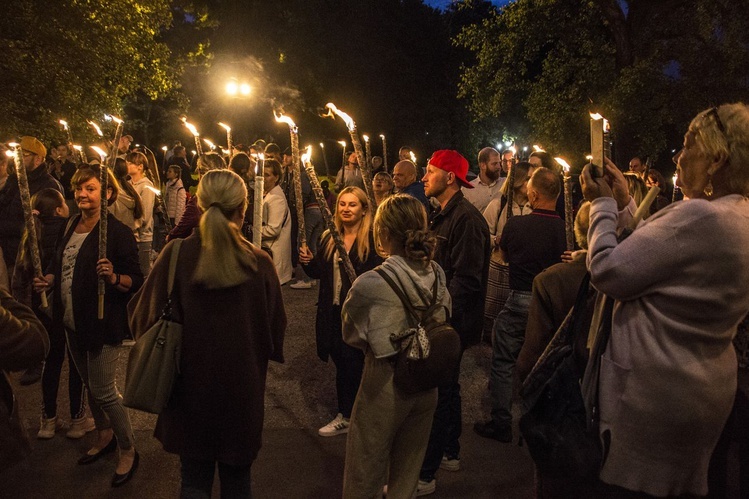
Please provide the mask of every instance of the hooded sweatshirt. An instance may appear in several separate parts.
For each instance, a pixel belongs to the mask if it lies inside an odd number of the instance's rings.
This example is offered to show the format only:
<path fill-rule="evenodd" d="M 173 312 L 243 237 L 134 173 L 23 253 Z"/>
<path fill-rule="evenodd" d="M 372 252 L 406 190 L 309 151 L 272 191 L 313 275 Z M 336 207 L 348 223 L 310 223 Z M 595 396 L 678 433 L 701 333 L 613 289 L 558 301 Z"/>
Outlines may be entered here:
<path fill-rule="evenodd" d="M 343 340 L 352 347 L 362 349 L 366 354 L 370 349 L 376 358 L 390 357 L 398 353 L 398 345 L 391 342 L 389 338 L 391 333 L 405 330 L 410 327 L 406 311 L 400 299 L 385 280 L 375 270 L 364 273 L 357 278 L 348 294 L 342 310 Z M 400 256 L 390 256 L 381 266 L 401 288 L 414 305 L 419 306 L 427 305 L 431 301 L 434 278 L 438 280 L 437 301 L 445 306 L 447 311 L 451 313 L 451 299 L 446 287 L 446 278 L 443 270 L 435 261 L 424 267 L 420 262 L 410 261 Z M 444 307 L 437 312 L 439 320 L 446 320 Z"/>

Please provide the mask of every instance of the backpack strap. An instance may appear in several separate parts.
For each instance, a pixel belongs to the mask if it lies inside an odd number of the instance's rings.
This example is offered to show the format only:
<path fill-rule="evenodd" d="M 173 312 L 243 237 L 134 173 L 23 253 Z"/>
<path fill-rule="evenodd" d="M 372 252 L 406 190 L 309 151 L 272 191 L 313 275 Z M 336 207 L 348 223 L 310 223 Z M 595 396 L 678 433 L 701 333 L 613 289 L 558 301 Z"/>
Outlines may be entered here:
<path fill-rule="evenodd" d="M 390 286 L 401 301 L 408 314 L 407 315 L 409 322 L 412 327 L 416 327 L 421 319 L 415 308 L 408 298 L 407 298 L 402 290 L 380 266 L 374 269 L 385 281 Z"/>

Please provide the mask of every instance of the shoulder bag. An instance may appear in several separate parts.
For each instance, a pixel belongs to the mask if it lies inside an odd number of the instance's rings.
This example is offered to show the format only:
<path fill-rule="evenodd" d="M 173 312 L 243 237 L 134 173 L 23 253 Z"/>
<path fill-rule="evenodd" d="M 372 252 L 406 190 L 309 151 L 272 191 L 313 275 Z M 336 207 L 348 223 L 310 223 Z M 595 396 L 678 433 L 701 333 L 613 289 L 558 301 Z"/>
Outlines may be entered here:
<path fill-rule="evenodd" d="M 182 342 L 182 325 L 172 320 L 172 309 L 174 305 L 173 287 L 179 251 L 182 240 L 176 239 L 173 246 L 169 264 L 168 285 L 168 297 L 161 316 L 157 322 L 138 338 L 130 353 L 123 402 L 125 406 L 151 413 L 160 414 L 167 405 L 171 396 L 175 380 L 179 372 L 180 351 Z"/>
<path fill-rule="evenodd" d="M 436 311 L 445 306 L 437 302 L 438 280 L 436 274 L 432 292 L 431 302 L 425 306 L 414 306 L 402 290 L 382 268 L 378 267 L 375 271 L 384 279 L 403 303 L 410 328 L 405 331 L 391 333 L 389 340 L 399 347 L 399 353 L 395 356 L 393 383 L 401 390 L 410 394 L 425 391 L 450 382 L 454 377 L 459 365 L 461 350 L 461 344 L 459 336 L 455 330 L 447 321 L 450 315 L 446 313 L 446 321 L 435 319 Z"/>

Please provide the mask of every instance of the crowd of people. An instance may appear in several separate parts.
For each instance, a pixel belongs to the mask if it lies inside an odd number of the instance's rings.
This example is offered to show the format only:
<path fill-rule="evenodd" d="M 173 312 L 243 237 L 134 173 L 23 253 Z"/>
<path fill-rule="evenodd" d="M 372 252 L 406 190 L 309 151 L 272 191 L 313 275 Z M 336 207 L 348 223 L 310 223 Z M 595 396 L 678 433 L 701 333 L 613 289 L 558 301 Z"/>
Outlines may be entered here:
<path fill-rule="evenodd" d="M 635 155 L 624 173 L 607 158 L 602 175 L 590 164 L 571 180 L 544 150 L 517 159 L 514 152 L 483 148 L 477 154 L 478 176 L 469 178 L 469 161 L 455 150 L 437 150 L 421 169 L 404 146 L 391 172 L 375 157 L 364 172 L 355 153 L 348 154 L 336 178 L 321 181 L 324 206 L 313 191 L 311 178 L 294 164 L 291 152 L 261 141 L 232 150 L 227 158 L 211 151 L 188 161 L 185 148 L 177 143 L 160 166 L 149 148 L 131 149 L 131 136 L 123 136 L 113 168 L 75 161 L 67 143 L 48 148 L 33 136 L 20 139 L 21 165 L 0 154 L 0 246 L 4 271 L 0 275 L 0 370 L 23 371 L 18 380 L 29 385 L 40 379 L 43 403 L 37 438 L 44 440 L 63 430 L 70 439 L 96 431 L 93 445 L 77 462 L 84 466 L 118 450 L 112 487 L 124 486 L 135 474 L 140 460 L 127 411 L 114 380 L 122 343 L 135 340 L 159 319 L 167 303 L 184 328 L 179 377 L 167 407 L 159 416 L 154 434 L 166 451 L 180 455 L 183 496 L 210 497 L 217 466 L 223 495 L 250 498 L 250 470 L 260 448 L 268 361 L 282 362 L 286 316 L 281 289 L 319 289 L 315 327 L 318 358 L 334 363 L 337 408 L 331 408 L 332 420 L 317 430 L 320 437 L 347 435 L 343 496 L 408 498 L 436 492 L 438 471 L 460 471 L 463 421 L 459 365 L 447 383 L 416 393 L 406 393 L 393 381 L 394 363 L 402 347 L 390 335 L 411 328 L 402 300 L 382 273 L 414 304 L 441 303 L 438 320 L 449 322 L 459 337 L 462 352 L 484 340 L 492 345 L 488 419 L 473 422 L 473 430 L 483 438 L 508 444 L 517 437 L 513 415 L 514 383 L 529 376 L 574 303 L 583 281 L 612 302 L 608 317 L 595 319 L 591 299 L 577 347 L 586 358 L 595 339 L 593 323 L 609 330 L 596 374 L 601 464 L 595 480 L 571 483 L 574 478 L 536 473 L 538 497 L 607 497 L 688 497 L 725 494 L 728 446 L 737 441 L 747 457 L 747 318 L 749 304 L 749 109 L 744 104 L 728 104 L 700 112 L 692 121 L 674 161 L 681 200 L 661 194 L 644 208 L 650 186 L 669 191 L 664 175 Z M 0 380 L 0 437 L 0 472 L 29 452 L 13 403 L 9 377 Z M 66 423 L 57 410 L 60 375 L 66 352 L 71 363 L 68 390 L 71 417 Z M 33 248 L 17 176 L 19 167 L 25 170 L 39 247 Z M 255 173 L 263 175 L 262 227 L 255 226 Z M 570 182 L 574 213 L 565 213 L 564 182 Z M 570 247 L 565 216 L 574 215 L 574 247 Z M 106 254 L 99 254 L 100 230 L 106 233 Z M 749 481 L 745 458 L 740 471 L 743 488 Z M 324 211 L 331 211 L 332 225 L 324 224 Z M 96 308 L 104 285 L 103 313 Z M 302 195 L 293 187 L 298 173 Z M 42 271 L 33 264 L 39 251 Z M 259 232 L 260 248 L 250 243 Z"/>

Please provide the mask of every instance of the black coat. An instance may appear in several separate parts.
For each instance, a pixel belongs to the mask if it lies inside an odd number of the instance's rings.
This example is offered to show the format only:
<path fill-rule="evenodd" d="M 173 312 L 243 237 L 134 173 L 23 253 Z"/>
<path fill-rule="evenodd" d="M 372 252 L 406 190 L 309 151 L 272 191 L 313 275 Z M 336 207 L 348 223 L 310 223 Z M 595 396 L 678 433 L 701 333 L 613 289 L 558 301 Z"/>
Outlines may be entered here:
<path fill-rule="evenodd" d="M 76 342 L 89 351 L 98 349 L 105 345 L 119 345 L 129 334 L 126 306 L 131 297 L 143 283 L 143 276 L 140 268 L 137 245 L 132 230 L 117 219 L 110 213 L 107 220 L 107 258 L 112 262 L 115 273 L 127 275 L 132 278 L 132 286 L 128 292 L 121 292 L 110 284 L 106 285 L 104 304 L 104 319 L 98 320 L 98 277 L 96 271 L 98 256 L 99 224 L 94 227 L 84 241 L 79 250 L 73 275 L 72 296 Z M 61 328 L 63 324 L 63 309 L 60 287 L 63 251 L 80 219 L 78 214 L 58 242 L 53 259 L 48 270 L 55 275 L 53 306 L 53 319 L 54 327 Z"/>
<path fill-rule="evenodd" d="M 0 241 L 6 265 L 10 268 L 14 265 L 25 223 L 23 208 L 16 174 L 12 174 L 8 178 L 4 187 L 0 192 Z M 27 174 L 30 193 L 30 197 L 44 188 L 53 188 L 63 193 L 62 189 L 58 181 L 48 173 L 46 164 L 42 163 L 39 167 Z"/>
<path fill-rule="evenodd" d="M 435 234 L 438 240 L 434 259 L 445 271 L 448 289 L 452 299 L 452 316 L 450 322 L 460 336 L 464 348 L 479 342 L 483 326 L 483 317 L 487 286 L 490 255 L 490 236 L 487 222 L 476 208 L 464 198 L 462 191 L 458 191 L 448 202 L 443 210 L 434 211 L 430 219 L 430 228 Z"/>
<path fill-rule="evenodd" d="M 326 257 L 326 249 L 331 236 L 327 233 L 321 238 L 318 251 L 311 263 L 303 267 L 305 271 L 311 278 L 320 279 L 320 286 L 317 306 L 316 327 L 317 352 L 320 359 L 326 362 L 335 345 L 343 342 L 342 335 L 341 309 L 352 283 L 350 283 L 343 264 L 339 264 L 342 285 L 338 305 L 333 305 L 333 268 L 331 259 Z M 370 231 L 370 249 L 367 259 L 363 262 L 359 260 L 355 242 L 349 252 L 349 256 L 357 276 L 375 268 L 384 260 L 376 253 L 374 239 Z"/>

